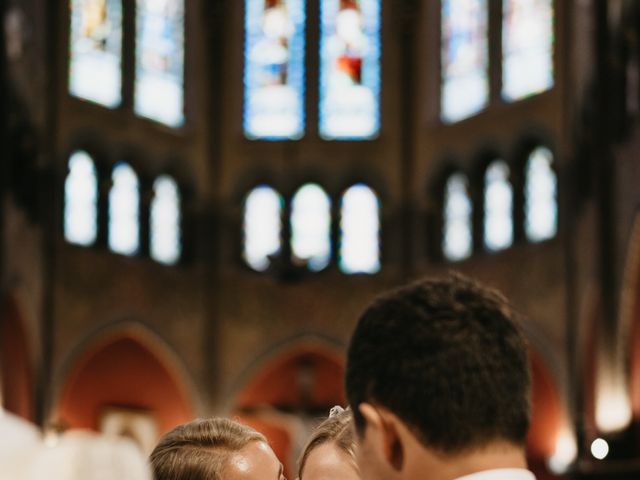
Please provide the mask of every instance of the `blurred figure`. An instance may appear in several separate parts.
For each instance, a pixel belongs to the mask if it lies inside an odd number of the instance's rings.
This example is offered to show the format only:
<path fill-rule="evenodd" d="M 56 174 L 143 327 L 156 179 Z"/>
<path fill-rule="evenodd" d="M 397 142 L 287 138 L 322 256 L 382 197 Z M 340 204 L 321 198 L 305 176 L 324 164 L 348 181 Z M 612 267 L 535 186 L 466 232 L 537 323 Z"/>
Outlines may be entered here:
<path fill-rule="evenodd" d="M 362 315 L 353 335 L 348 352 L 346 379 L 347 396 L 353 409 L 358 444 L 357 459 L 364 480 L 398 480 L 424 478 L 427 473 L 430 480 L 533 480 L 535 476 L 526 469 L 525 440 L 529 424 L 530 373 L 525 339 L 515 321 L 515 313 L 500 294 L 459 275 L 452 275 L 442 280 L 429 280 L 404 287 L 379 298 Z"/>
<path fill-rule="evenodd" d="M 152 480 L 151 471 L 141 450 L 132 441 L 119 437 L 109 437 L 86 431 L 69 431 L 57 439 L 47 440 L 46 444 L 42 446 L 32 465 L 30 480 Z"/>
<path fill-rule="evenodd" d="M 152 466 L 156 480 L 284 480 L 283 467 L 269 446 L 265 437 L 253 429 L 222 417 L 221 418 L 200 419 L 178 426 L 162 437 L 150 457 Z"/>
<path fill-rule="evenodd" d="M 355 456 L 355 441 L 352 428 L 352 415 L 350 410 L 345 410 L 340 407 L 334 407 L 331 411 L 330 416 L 314 430 L 304 450 L 299 463 L 298 480 L 325 480 L 329 479 L 350 480 L 359 480 L 360 478 Z"/>

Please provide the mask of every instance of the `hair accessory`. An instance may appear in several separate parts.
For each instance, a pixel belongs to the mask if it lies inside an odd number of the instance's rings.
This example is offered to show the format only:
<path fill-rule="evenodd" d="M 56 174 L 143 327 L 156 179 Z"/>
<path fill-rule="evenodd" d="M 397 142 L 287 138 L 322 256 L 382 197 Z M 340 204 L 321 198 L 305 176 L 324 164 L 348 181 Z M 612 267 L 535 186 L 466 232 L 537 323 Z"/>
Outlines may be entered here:
<path fill-rule="evenodd" d="M 340 406 L 335 406 L 331 408 L 329 414 L 329 418 L 333 417 L 343 412 L 344 412 L 344 408 L 343 408 Z"/>

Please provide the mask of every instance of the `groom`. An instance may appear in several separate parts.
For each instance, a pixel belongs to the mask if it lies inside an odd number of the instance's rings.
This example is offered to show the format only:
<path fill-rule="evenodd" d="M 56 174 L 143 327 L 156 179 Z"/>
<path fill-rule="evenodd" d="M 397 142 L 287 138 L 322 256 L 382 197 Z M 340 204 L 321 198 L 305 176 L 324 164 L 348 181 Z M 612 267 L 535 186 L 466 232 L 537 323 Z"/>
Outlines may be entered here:
<path fill-rule="evenodd" d="M 525 439 L 529 425 L 530 376 L 526 343 L 515 319 L 515 313 L 500 294 L 460 275 L 452 275 L 442 280 L 428 280 L 401 288 L 381 297 L 370 306 L 360 318 L 349 346 L 346 376 L 346 392 L 353 411 L 358 440 L 358 462 L 363 480 L 407 480 L 418 479 L 441 480 L 536 480 L 526 468 Z"/>

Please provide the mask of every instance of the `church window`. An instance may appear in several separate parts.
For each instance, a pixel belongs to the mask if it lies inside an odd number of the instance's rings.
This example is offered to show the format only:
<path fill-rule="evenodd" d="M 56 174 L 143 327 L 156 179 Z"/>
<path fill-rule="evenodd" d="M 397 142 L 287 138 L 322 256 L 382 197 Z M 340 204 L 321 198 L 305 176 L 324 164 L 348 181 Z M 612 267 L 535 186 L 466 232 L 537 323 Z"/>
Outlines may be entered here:
<path fill-rule="evenodd" d="M 444 196 L 443 227 L 443 252 L 446 259 L 452 261 L 458 261 L 467 258 L 471 255 L 473 246 L 472 223 L 472 205 L 468 191 L 468 182 L 465 175 L 457 173 L 450 176 L 446 183 Z"/>
<path fill-rule="evenodd" d="M 513 221 L 512 217 L 513 201 L 513 194 L 512 187 L 509 181 L 509 168 L 504 161 L 496 160 L 490 164 L 485 173 L 484 206 L 484 244 L 488 250 L 495 251 L 507 248 L 513 243 Z"/>
<path fill-rule="evenodd" d="M 554 237 L 557 232 L 557 217 L 558 213 L 557 198 L 557 178 L 553 168 L 553 156 L 550 150 L 544 147 L 537 147 L 530 155 L 526 164 L 525 179 L 525 232 L 528 239 L 535 242 L 544 240 Z"/>
<path fill-rule="evenodd" d="M 74 244 L 85 246 L 93 244 L 97 236 L 97 218 L 98 184 L 96 170 L 93 160 L 86 152 L 78 151 L 71 155 L 68 165 L 68 172 L 64 189 L 65 202 L 64 207 L 64 234 L 67 241 Z"/>
<path fill-rule="evenodd" d="M 244 82 L 244 131 L 247 138 L 272 140 L 299 139 L 304 135 L 305 39 L 305 0 L 245 0 L 245 59 Z"/>
<path fill-rule="evenodd" d="M 121 103 L 122 75 L 121 71 L 122 55 L 122 0 L 71 0 L 70 54 L 69 71 L 69 93 L 75 96 L 111 108 L 117 107 Z"/>
<path fill-rule="evenodd" d="M 488 101 L 489 88 L 488 73 L 488 9 L 487 0 L 443 0 L 442 4 L 441 59 L 442 92 L 441 103 L 441 119 L 446 122 L 455 122 L 473 115 L 485 107 Z"/>
<path fill-rule="evenodd" d="M 139 245 L 139 183 L 135 172 L 128 164 L 121 162 L 116 165 L 112 173 L 112 184 L 109 196 L 109 222 L 108 241 L 110 249 L 115 252 L 126 255 L 133 255 L 137 252 Z"/>
<path fill-rule="evenodd" d="M 553 47 L 554 43 L 553 18 L 553 0 L 504 0 L 503 5 L 503 97 L 507 100 L 516 100 L 542 92 L 551 88 L 554 82 L 553 73 Z"/>
<path fill-rule="evenodd" d="M 331 202 L 325 191 L 317 184 L 310 183 L 302 186 L 294 195 L 291 206 L 291 247 L 294 261 L 306 261 L 309 269 L 313 271 L 319 271 L 323 269 L 329 264 L 331 257 Z"/>
<path fill-rule="evenodd" d="M 137 9 L 135 104 L 135 112 L 139 115 L 173 127 L 180 127 L 184 121 L 183 95 L 184 75 L 184 0 L 137 0 Z"/>
<path fill-rule="evenodd" d="M 247 264 L 256 271 L 265 271 L 271 263 L 271 257 L 279 253 L 281 249 L 282 223 L 282 218 L 284 201 L 281 195 L 274 189 L 264 184 L 253 189 L 247 196 L 244 203 L 244 246 L 243 257 Z"/>
<path fill-rule="evenodd" d="M 357 184 L 347 189 L 342 198 L 340 232 L 340 251 L 339 266 L 342 272 L 349 274 L 363 273 L 372 274 L 380 271 L 380 234 L 379 201 L 377 196 L 373 190 L 364 184 Z"/>
<path fill-rule="evenodd" d="M 181 254 L 181 216 L 180 193 L 174 178 L 164 175 L 155 180 L 153 187 L 153 198 L 150 211 L 150 254 L 152 258 L 159 262 L 170 265 L 178 262 Z"/>
<path fill-rule="evenodd" d="M 380 86 L 380 59 L 381 55 L 380 36 L 381 0 L 321 0 L 320 84 L 319 127 L 320 135 L 326 139 L 353 139 L 357 140 L 373 138 L 378 134 L 380 122 L 379 106 Z"/>

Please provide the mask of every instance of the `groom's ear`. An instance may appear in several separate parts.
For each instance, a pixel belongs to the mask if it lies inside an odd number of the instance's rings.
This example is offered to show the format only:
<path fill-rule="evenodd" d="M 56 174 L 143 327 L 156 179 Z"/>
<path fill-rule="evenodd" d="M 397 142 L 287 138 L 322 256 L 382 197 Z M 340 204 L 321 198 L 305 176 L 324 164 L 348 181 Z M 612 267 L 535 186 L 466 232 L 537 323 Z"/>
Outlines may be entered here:
<path fill-rule="evenodd" d="M 365 402 L 358 406 L 359 410 L 365 421 L 365 428 L 364 433 L 371 448 L 373 449 L 376 456 L 386 463 L 394 470 L 399 472 L 403 469 L 405 457 L 405 446 L 400 434 L 400 430 L 399 419 L 386 408 L 373 405 Z"/>

